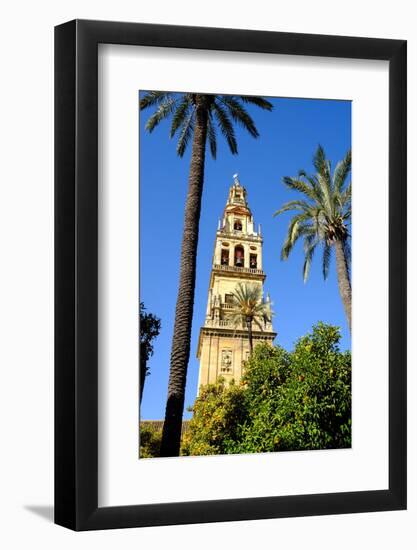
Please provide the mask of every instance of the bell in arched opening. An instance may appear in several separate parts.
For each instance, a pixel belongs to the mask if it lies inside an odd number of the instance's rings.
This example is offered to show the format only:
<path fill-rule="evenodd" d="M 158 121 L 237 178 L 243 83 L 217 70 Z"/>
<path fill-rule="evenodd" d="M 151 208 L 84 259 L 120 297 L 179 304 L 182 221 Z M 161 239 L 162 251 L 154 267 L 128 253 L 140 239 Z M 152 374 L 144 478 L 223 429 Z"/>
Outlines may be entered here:
<path fill-rule="evenodd" d="M 239 245 L 238 244 L 235 248 L 234 259 L 234 265 L 237 267 L 243 267 L 244 265 L 244 250 L 243 246 Z"/>

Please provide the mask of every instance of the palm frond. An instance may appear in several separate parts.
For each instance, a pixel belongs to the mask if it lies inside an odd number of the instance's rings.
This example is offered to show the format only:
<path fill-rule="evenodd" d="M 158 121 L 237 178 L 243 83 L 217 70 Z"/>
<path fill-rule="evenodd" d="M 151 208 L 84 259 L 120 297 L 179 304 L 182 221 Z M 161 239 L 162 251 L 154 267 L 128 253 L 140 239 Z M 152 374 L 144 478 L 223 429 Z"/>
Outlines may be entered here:
<path fill-rule="evenodd" d="M 324 164 L 325 164 L 326 160 L 324 149 L 320 144 L 319 144 L 317 148 L 313 157 L 313 164 L 317 172 L 320 173 L 322 172 Z"/>
<path fill-rule="evenodd" d="M 172 92 L 150 91 L 142 98 L 141 97 L 139 105 L 141 111 L 152 106 L 157 105 L 162 101 L 172 96 Z"/>
<path fill-rule="evenodd" d="M 285 185 L 291 189 L 298 191 L 304 194 L 308 197 L 313 200 L 317 200 L 317 194 L 315 189 L 308 183 L 300 179 L 295 178 L 286 176 L 281 179 Z"/>
<path fill-rule="evenodd" d="M 324 241 L 323 244 L 323 257 L 322 266 L 323 278 L 326 280 L 328 276 L 330 264 L 331 256 L 331 247 L 328 243 Z"/>
<path fill-rule="evenodd" d="M 321 193 L 321 203 L 328 217 L 333 216 L 335 211 L 334 196 L 332 192 L 330 184 L 330 180 L 324 175 L 319 174 L 317 179 L 320 187 Z"/>
<path fill-rule="evenodd" d="M 334 171 L 333 178 L 333 185 L 335 192 L 340 194 L 342 191 L 347 178 L 350 172 L 351 168 L 351 150 L 349 150 L 341 161 L 338 162 Z"/>
<path fill-rule="evenodd" d="M 185 121 L 189 112 L 190 108 L 192 105 L 190 98 L 190 94 L 184 94 L 184 95 L 174 113 L 172 118 L 172 122 L 170 132 L 170 137 L 172 138 Z"/>
<path fill-rule="evenodd" d="M 316 195 L 317 199 L 316 199 L 318 203 L 324 204 L 324 198 L 319 181 L 317 175 L 306 175 L 305 178 L 310 184 Z"/>
<path fill-rule="evenodd" d="M 263 109 L 268 111 L 272 111 L 273 107 L 273 105 L 267 100 L 261 97 L 257 96 L 238 96 L 240 100 L 244 103 L 248 103 L 253 104 Z"/>
<path fill-rule="evenodd" d="M 193 116 L 194 114 L 192 110 L 184 122 L 182 126 L 177 145 L 177 154 L 181 157 L 183 157 L 188 144 L 192 136 L 194 125 Z"/>
<path fill-rule="evenodd" d="M 310 211 L 311 207 L 311 205 L 305 201 L 301 200 L 295 200 L 285 203 L 278 211 L 274 212 L 273 217 L 275 217 L 279 215 L 288 211 L 296 210 L 300 210 L 306 212 L 306 213 Z"/>
<path fill-rule="evenodd" d="M 230 119 L 228 115 L 219 102 L 215 100 L 212 104 L 212 110 L 213 110 L 219 125 L 220 129 L 228 144 L 232 154 L 237 154 L 238 150 L 237 143 L 233 126 Z"/>
<path fill-rule="evenodd" d="M 282 248 L 281 253 L 281 260 L 287 260 L 290 254 L 299 238 L 306 235 L 315 234 L 316 232 L 313 225 L 308 223 L 303 223 L 304 215 L 299 215 L 293 217 L 290 222 L 287 232 L 287 236 Z"/>
<path fill-rule="evenodd" d="M 349 205 L 351 200 L 352 194 L 352 185 L 350 182 L 349 184 L 340 195 L 339 197 L 339 201 L 340 207 L 350 206 Z"/>
<path fill-rule="evenodd" d="M 172 97 L 168 97 L 164 101 L 160 103 L 158 108 L 148 120 L 146 124 L 145 123 L 145 128 L 151 133 L 155 128 L 161 121 L 169 116 L 174 110 L 176 104 L 176 100 Z"/>
<path fill-rule="evenodd" d="M 317 246 L 318 242 L 314 235 L 309 235 L 305 237 L 304 245 L 305 257 L 303 268 L 303 277 L 304 283 L 307 281 L 309 274 L 313 257 Z"/>
<path fill-rule="evenodd" d="M 343 209 L 342 218 L 344 222 L 349 223 L 351 223 L 350 222 L 352 215 L 352 211 L 351 204 L 349 201 L 349 204 L 345 205 Z"/>
<path fill-rule="evenodd" d="M 252 118 L 243 106 L 235 99 L 231 96 L 220 96 L 219 101 L 227 108 L 228 112 L 232 119 L 243 127 L 255 138 L 259 137 L 259 133 L 256 127 Z"/>
<path fill-rule="evenodd" d="M 313 164 L 316 169 L 316 180 L 320 189 L 322 200 L 321 202 L 329 214 L 332 214 L 334 211 L 332 187 L 331 172 L 331 167 L 330 162 L 326 158 L 324 149 L 319 143 L 313 158 Z"/>
<path fill-rule="evenodd" d="M 250 318 L 261 330 L 264 330 L 260 321 L 267 319 L 273 314 L 270 309 L 270 305 L 263 301 L 262 296 L 262 289 L 260 285 L 245 283 L 238 283 L 235 288 L 232 294 L 233 298 L 233 308 L 228 314 L 228 318 L 234 326 L 244 326 L 246 318 Z"/>

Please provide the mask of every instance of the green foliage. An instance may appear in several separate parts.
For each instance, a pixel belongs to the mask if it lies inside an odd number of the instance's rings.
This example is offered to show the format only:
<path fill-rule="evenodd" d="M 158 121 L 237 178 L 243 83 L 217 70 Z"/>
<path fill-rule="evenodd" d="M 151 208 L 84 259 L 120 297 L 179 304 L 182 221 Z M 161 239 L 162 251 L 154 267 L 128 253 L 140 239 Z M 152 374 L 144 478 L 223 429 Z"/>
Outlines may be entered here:
<path fill-rule="evenodd" d="M 162 437 L 162 430 L 152 426 L 153 425 L 140 424 L 140 449 L 139 454 L 140 458 L 152 458 L 160 456 L 160 449 Z"/>
<path fill-rule="evenodd" d="M 227 453 L 232 440 L 236 438 L 238 428 L 245 419 L 246 415 L 245 400 L 245 393 L 242 386 L 237 386 L 232 382 L 227 388 L 222 378 L 215 384 L 210 384 L 202 387 L 192 409 L 194 414 L 187 432 L 183 437 L 181 455 L 202 455 L 223 454 Z"/>
<path fill-rule="evenodd" d="M 312 332 L 298 341 L 293 352 L 289 353 L 280 347 L 272 347 L 264 343 L 257 346 L 245 366 L 245 372 L 239 387 L 233 384 L 227 387 L 223 382 L 203 388 L 193 408 L 194 414 L 183 450 L 184 454 L 221 454 L 340 448 L 351 447 L 351 352 L 340 352 L 338 345 L 340 335 L 339 328 L 319 323 Z"/>
<path fill-rule="evenodd" d="M 270 309 L 270 304 L 266 302 L 262 299 L 262 289 L 261 285 L 245 283 L 238 283 L 231 294 L 234 308 L 228 315 L 228 319 L 237 327 L 243 327 L 247 326 L 248 322 L 252 325 L 253 322 L 262 332 L 265 321 L 270 319 L 272 313 Z"/>
<path fill-rule="evenodd" d="M 217 149 L 217 143 L 216 128 L 218 128 L 226 141 L 232 154 L 237 154 L 238 147 L 233 123 L 247 130 L 250 135 L 255 138 L 260 136 L 253 120 L 243 104 L 251 104 L 268 111 L 272 111 L 272 104 L 267 100 L 261 97 L 201 94 L 162 92 L 151 91 L 146 93 L 140 101 L 140 109 L 142 110 L 152 107 L 157 108 L 146 123 L 145 128 L 151 133 L 164 119 L 172 117 L 170 132 L 171 139 L 178 133 L 177 154 L 182 158 L 193 135 L 198 110 L 206 112 L 207 137 L 212 157 L 216 159 Z"/>
<path fill-rule="evenodd" d="M 144 369 L 144 375 L 149 375 L 149 368 L 147 364 L 148 359 L 153 355 L 153 341 L 159 334 L 161 327 L 160 319 L 151 313 L 146 313 L 146 309 L 143 302 L 140 302 L 140 356 L 141 370 Z"/>
<path fill-rule="evenodd" d="M 263 300 L 262 295 L 262 289 L 261 285 L 242 283 L 238 283 L 232 295 L 234 309 L 228 312 L 227 319 L 237 328 L 246 326 L 248 330 L 248 335 L 250 351 L 252 354 L 253 348 L 253 325 L 261 331 L 265 328 L 266 323 L 271 320 L 272 313 L 271 308 L 271 303 Z"/>
<path fill-rule="evenodd" d="M 302 199 L 289 201 L 275 212 L 275 216 L 291 211 L 296 212 L 289 224 L 286 238 L 281 251 L 281 259 L 287 260 L 297 241 L 302 238 L 305 257 L 303 268 L 303 280 L 307 281 L 315 250 L 321 245 L 323 254 L 322 259 L 322 270 L 325 280 L 328 275 L 331 256 L 334 243 L 339 240 L 343 245 L 346 262 L 350 266 L 350 235 L 349 230 L 351 215 L 351 182 L 347 183 L 351 168 L 351 150 L 347 152 L 345 156 L 336 166 L 332 174 L 330 161 L 326 159 L 324 148 L 319 145 L 313 158 L 313 164 L 316 170 L 315 175 L 308 175 L 305 170 L 300 170 L 297 177 L 283 177 L 283 183 L 291 190 L 301 194 Z"/>

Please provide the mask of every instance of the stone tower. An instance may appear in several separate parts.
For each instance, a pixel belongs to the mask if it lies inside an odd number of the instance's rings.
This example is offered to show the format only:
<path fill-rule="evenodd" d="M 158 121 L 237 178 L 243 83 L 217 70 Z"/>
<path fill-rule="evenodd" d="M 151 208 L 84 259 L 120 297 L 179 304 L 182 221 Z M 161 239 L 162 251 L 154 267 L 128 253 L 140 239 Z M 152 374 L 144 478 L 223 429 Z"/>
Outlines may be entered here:
<path fill-rule="evenodd" d="M 263 284 L 266 276 L 262 268 L 262 245 L 261 226 L 255 231 L 254 220 L 248 204 L 246 189 L 240 184 L 237 173 L 234 177 L 234 183 L 231 187 L 222 220 L 218 222 L 209 288 L 205 322 L 200 331 L 197 354 L 200 363 L 198 387 L 215 382 L 220 375 L 227 381 L 233 379 L 238 383 L 242 374 L 242 363 L 249 357 L 249 345 L 247 328 L 237 328 L 228 319 L 228 312 L 234 308 L 232 294 L 238 283 L 261 285 L 263 294 Z M 253 328 L 253 337 L 254 347 L 260 340 L 272 343 L 276 335 L 270 320 L 265 320 L 262 332 L 255 324 Z M 269 295 L 266 301 L 270 308 Z"/>

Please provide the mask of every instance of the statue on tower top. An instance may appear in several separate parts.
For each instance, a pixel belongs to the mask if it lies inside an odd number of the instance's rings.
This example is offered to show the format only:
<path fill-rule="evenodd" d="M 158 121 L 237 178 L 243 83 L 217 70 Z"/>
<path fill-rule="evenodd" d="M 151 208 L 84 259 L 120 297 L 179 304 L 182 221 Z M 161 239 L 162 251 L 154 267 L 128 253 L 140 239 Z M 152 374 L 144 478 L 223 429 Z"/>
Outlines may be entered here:
<path fill-rule="evenodd" d="M 252 215 L 247 202 L 247 193 L 245 188 L 239 180 L 239 174 L 235 173 L 233 176 L 233 183 L 230 187 L 227 201 L 223 217 L 224 221 L 222 227 L 228 226 L 228 221 L 230 222 L 229 227 L 236 222 L 237 224 L 242 223 L 243 220 L 234 220 L 235 216 L 243 216 L 249 219 L 253 226 L 253 222 Z"/>

